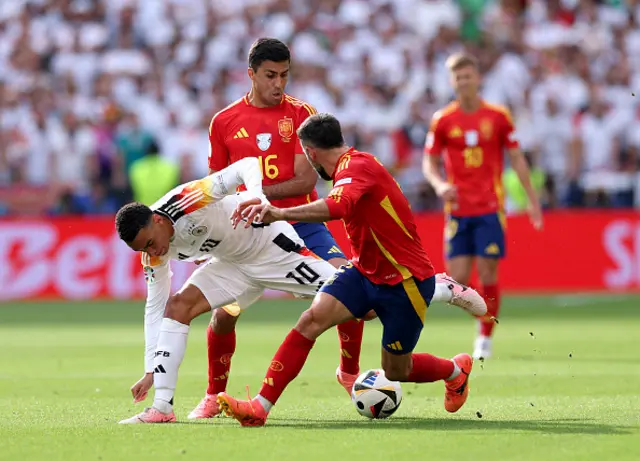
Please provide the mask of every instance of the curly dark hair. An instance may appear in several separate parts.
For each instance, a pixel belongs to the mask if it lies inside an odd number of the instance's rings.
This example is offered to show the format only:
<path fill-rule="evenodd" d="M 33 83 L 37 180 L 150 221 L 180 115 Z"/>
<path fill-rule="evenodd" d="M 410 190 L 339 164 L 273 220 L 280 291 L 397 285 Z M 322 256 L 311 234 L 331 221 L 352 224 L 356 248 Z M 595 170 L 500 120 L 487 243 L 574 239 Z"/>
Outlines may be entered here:
<path fill-rule="evenodd" d="M 150 223 L 153 212 L 148 206 L 138 202 L 133 202 L 123 206 L 117 213 L 115 219 L 116 229 L 120 238 L 127 243 L 131 243 L 136 237 L 141 229 L 145 227 Z"/>

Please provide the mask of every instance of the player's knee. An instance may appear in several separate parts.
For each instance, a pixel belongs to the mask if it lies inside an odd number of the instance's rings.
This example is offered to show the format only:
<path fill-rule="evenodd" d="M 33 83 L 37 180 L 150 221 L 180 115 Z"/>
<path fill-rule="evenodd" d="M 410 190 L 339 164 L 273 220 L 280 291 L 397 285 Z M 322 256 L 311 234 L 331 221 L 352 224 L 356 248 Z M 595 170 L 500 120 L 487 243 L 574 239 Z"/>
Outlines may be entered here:
<path fill-rule="evenodd" d="M 179 293 L 170 296 L 170 297 L 167 303 L 164 316 L 184 324 L 189 324 L 197 314 L 193 313 L 196 306 L 186 300 L 184 296 Z"/>
<path fill-rule="evenodd" d="M 214 310 L 211 323 L 212 329 L 215 334 L 221 335 L 230 333 L 234 331 L 237 321 L 238 317 L 233 316 L 224 309 L 220 308 Z"/>
<path fill-rule="evenodd" d="M 295 328 L 299 332 L 308 339 L 314 340 L 330 327 L 326 326 L 326 321 L 316 308 L 312 307 L 303 312 L 298 321 Z"/>

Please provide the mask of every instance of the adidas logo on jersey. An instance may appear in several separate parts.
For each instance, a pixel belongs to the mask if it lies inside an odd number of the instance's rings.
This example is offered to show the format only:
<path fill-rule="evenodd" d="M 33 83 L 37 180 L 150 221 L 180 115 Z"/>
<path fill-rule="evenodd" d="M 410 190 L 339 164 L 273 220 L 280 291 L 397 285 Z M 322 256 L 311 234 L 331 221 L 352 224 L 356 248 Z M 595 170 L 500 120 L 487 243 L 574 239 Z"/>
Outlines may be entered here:
<path fill-rule="evenodd" d="M 500 250 L 497 244 L 495 243 L 491 243 L 484 249 L 485 254 L 490 255 L 498 255 L 500 254 Z"/>
<path fill-rule="evenodd" d="M 248 138 L 249 136 L 245 128 L 241 128 L 236 134 L 233 138 L 234 139 Z"/>
<path fill-rule="evenodd" d="M 450 130 L 449 135 L 449 137 L 452 138 L 458 138 L 462 136 L 463 134 L 461 128 L 457 126 L 455 126 Z"/>
<path fill-rule="evenodd" d="M 387 345 L 387 347 L 391 348 L 393 350 L 402 351 L 403 349 L 401 343 L 398 341 L 394 341 L 396 342 Z"/>
<path fill-rule="evenodd" d="M 328 255 L 329 254 L 341 253 L 340 249 L 336 246 L 335 245 L 331 247 L 332 248 L 328 251 Z"/>

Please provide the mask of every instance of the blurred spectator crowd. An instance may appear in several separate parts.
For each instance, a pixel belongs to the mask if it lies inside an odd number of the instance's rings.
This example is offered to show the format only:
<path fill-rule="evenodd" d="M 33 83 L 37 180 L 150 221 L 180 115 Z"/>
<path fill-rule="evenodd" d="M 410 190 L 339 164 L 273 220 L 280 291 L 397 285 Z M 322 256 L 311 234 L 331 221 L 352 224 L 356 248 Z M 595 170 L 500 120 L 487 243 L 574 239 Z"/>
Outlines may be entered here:
<path fill-rule="evenodd" d="M 287 92 L 341 118 L 350 143 L 374 153 L 393 171 L 416 210 L 436 209 L 440 204 L 421 174 L 422 147 L 432 114 L 452 99 L 444 61 L 449 54 L 464 48 L 478 56 L 484 73 L 483 95 L 487 100 L 508 106 L 513 114 L 522 146 L 531 163 L 535 181 L 546 207 L 583 206 L 640 206 L 640 109 L 633 88 L 640 88 L 640 0 L 614 0 L 4 0 L 0 2 L 0 214 L 109 214 L 134 197 L 147 202 L 178 183 L 207 175 L 208 127 L 213 114 L 249 91 L 246 58 L 250 44 L 260 36 L 278 37 L 290 45 L 293 53 L 292 74 Z M 511 171 L 504 171 L 510 209 L 526 207 Z"/>

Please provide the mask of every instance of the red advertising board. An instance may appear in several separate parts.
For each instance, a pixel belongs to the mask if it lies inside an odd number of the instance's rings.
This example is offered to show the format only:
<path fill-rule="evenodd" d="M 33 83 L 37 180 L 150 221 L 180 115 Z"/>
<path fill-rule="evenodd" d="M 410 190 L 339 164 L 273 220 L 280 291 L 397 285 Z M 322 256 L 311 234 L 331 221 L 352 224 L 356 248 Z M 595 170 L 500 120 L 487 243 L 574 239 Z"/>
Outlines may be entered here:
<path fill-rule="evenodd" d="M 138 257 L 120 241 L 114 231 L 113 218 L 72 218 L 25 220 L 0 220 L 0 300 L 38 298 L 66 298 L 73 299 L 118 298 L 122 299 L 144 296 L 145 288 Z M 507 257 L 501 268 L 501 284 L 506 291 L 546 292 L 621 291 L 640 291 L 640 213 L 632 211 L 585 211 L 581 212 L 556 212 L 546 214 L 544 231 L 538 232 L 532 229 L 526 216 L 511 217 L 508 221 L 507 238 Z M 421 237 L 438 270 L 443 270 L 442 249 L 443 217 L 435 213 L 416 216 Z M 173 287 L 178 289 L 193 269 L 193 264 L 173 263 Z M 341 222 L 333 222 L 330 227 L 344 251 L 350 252 Z"/>

